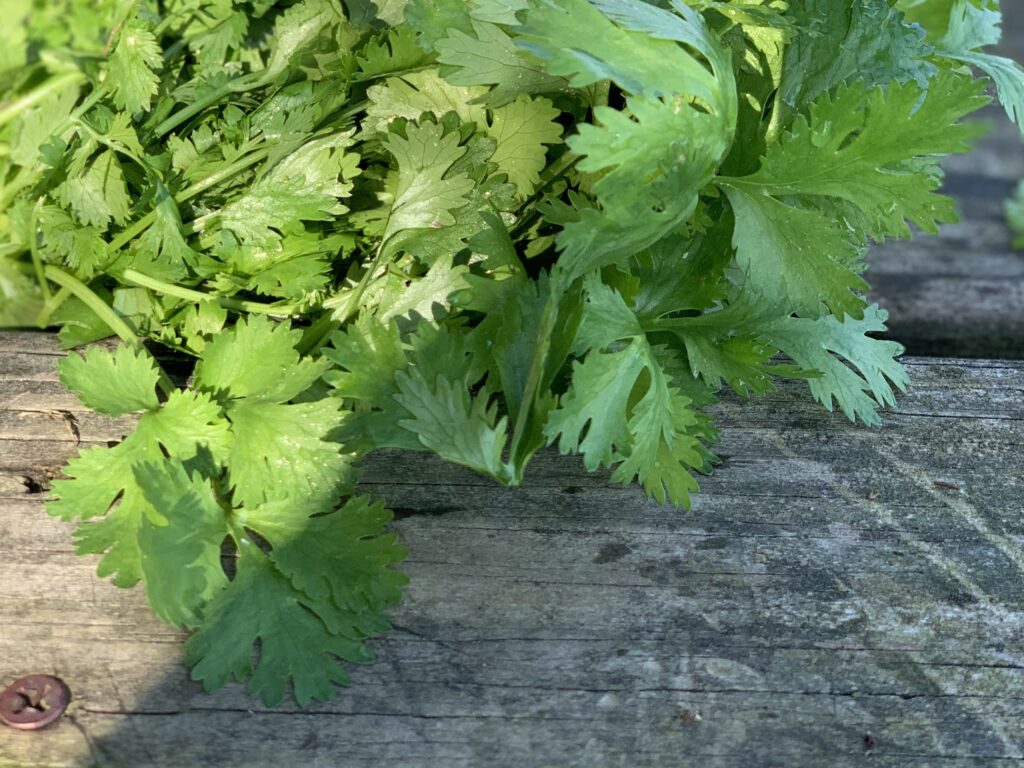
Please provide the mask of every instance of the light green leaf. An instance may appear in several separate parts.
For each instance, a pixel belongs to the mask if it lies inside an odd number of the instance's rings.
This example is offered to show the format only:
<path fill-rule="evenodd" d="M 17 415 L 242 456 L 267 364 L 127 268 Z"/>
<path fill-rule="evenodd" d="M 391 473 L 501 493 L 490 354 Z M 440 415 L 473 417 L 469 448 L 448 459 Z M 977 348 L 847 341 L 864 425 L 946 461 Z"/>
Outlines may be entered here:
<path fill-rule="evenodd" d="M 90 162 L 82 172 L 67 179 L 55 190 L 56 197 L 66 207 L 71 209 L 81 224 L 95 226 L 104 232 L 112 220 L 122 225 L 129 216 L 131 204 L 120 162 L 113 151 L 103 151 Z"/>
<path fill-rule="evenodd" d="M 224 464 L 231 438 L 220 408 L 205 395 L 192 392 L 175 391 L 163 405 L 142 415 L 134 433 L 113 448 L 92 447 L 67 463 L 63 471 L 65 478 L 53 481 L 53 499 L 46 505 L 49 514 L 68 520 L 78 518 L 90 520 L 79 525 L 75 532 L 76 548 L 79 553 L 105 553 L 98 566 L 99 576 L 114 575 L 114 583 L 123 587 L 131 586 L 143 578 L 141 553 L 138 542 L 138 534 L 143 518 L 154 513 L 134 476 L 134 465 L 145 461 L 158 462 L 168 457 L 178 459 L 189 467 L 213 471 Z M 88 519 L 106 515 L 96 522 Z"/>
<path fill-rule="evenodd" d="M 754 190 L 722 184 L 736 218 L 734 238 L 737 262 L 745 274 L 747 288 L 771 303 L 783 305 L 787 310 L 811 317 L 819 317 L 825 313 L 825 304 L 833 313 L 860 316 L 864 302 L 851 292 L 868 290 L 867 284 L 859 275 L 859 248 L 834 221 L 818 212 L 796 208 Z"/>
<path fill-rule="evenodd" d="M 910 380 L 903 368 L 895 359 L 905 351 L 898 343 L 871 338 L 868 334 L 885 331 L 886 312 L 873 305 L 866 309 L 862 321 L 847 317 L 842 322 L 831 315 L 816 320 L 804 318 L 784 318 L 765 328 L 765 335 L 780 349 L 805 370 L 817 372 L 821 375 L 809 380 L 812 395 L 831 412 L 834 401 L 851 421 L 858 419 L 869 425 L 879 424 L 878 408 L 896 404 L 893 388 L 904 392 Z M 850 365 L 844 364 L 839 358 L 849 361 Z"/>
<path fill-rule="evenodd" d="M 540 179 L 539 174 L 545 168 L 547 146 L 560 143 L 562 128 L 556 120 L 561 113 L 549 100 L 521 95 L 514 101 L 493 110 L 491 119 L 485 130 L 496 142 L 496 147 L 491 159 L 503 171 L 508 174 L 509 181 L 516 185 L 520 195 L 524 198 L 532 194 Z"/>
<path fill-rule="evenodd" d="M 113 352 L 100 348 L 90 348 L 81 356 L 73 352 L 59 362 L 58 367 L 61 382 L 75 393 L 86 406 L 102 413 L 113 415 L 154 410 L 159 406 L 155 390 L 159 374 L 149 353 L 121 344 Z"/>
<path fill-rule="evenodd" d="M 136 464 L 133 469 L 136 482 L 155 513 L 142 517 L 138 539 L 141 556 L 141 570 L 148 600 L 158 616 L 176 626 L 194 627 L 200 624 L 206 603 L 229 583 L 221 565 L 221 544 L 228 532 L 226 512 L 218 503 L 208 481 L 196 473 L 190 474 L 179 460 L 166 460 L 161 462 Z"/>
<path fill-rule="evenodd" d="M 239 320 L 231 330 L 217 335 L 207 343 L 195 373 L 195 386 L 223 400 L 246 398 L 275 403 L 286 402 L 305 392 L 321 376 L 328 366 L 328 361 L 301 358 L 295 347 L 301 339 L 302 331 L 257 315 L 252 315 L 245 319 Z"/>
<path fill-rule="evenodd" d="M 382 238 L 386 248 L 388 241 L 398 233 L 407 230 L 444 227 L 456 223 L 452 211 L 467 203 L 466 196 L 474 186 L 474 182 L 463 173 L 448 175 L 449 169 L 467 150 L 459 144 L 459 134 L 446 133 L 442 125 L 428 121 L 420 125 L 408 124 L 406 138 L 393 133 L 382 143 L 395 158 L 398 168 L 397 181 L 393 201 Z"/>
<path fill-rule="evenodd" d="M 476 123 L 481 126 L 486 125 L 486 110 L 473 102 L 488 92 L 483 86 L 456 86 L 441 78 L 434 68 L 422 71 L 409 73 L 398 77 L 389 77 L 384 82 L 370 87 L 366 93 L 370 101 L 366 111 L 367 116 L 362 125 L 363 129 L 372 132 L 386 133 L 388 125 L 398 117 L 416 121 L 425 111 L 439 118 L 448 112 L 455 112 L 464 123 Z"/>
<path fill-rule="evenodd" d="M 250 507 L 274 500 L 301 500 L 312 508 L 323 511 L 332 508 L 342 494 L 349 490 L 354 482 L 351 456 L 342 454 L 342 447 L 331 439 L 332 433 L 340 428 L 344 419 L 336 399 L 290 404 L 281 404 L 249 399 L 233 402 L 227 413 L 232 425 L 233 440 L 228 465 L 228 474 L 235 502 Z"/>
<path fill-rule="evenodd" d="M 112 87 L 116 104 L 129 113 L 147 111 L 156 92 L 159 79 L 156 71 L 161 68 L 163 60 L 159 44 L 147 24 L 137 17 L 130 17 L 122 26 L 109 59 L 108 84 Z"/>
<path fill-rule="evenodd" d="M 999 99 L 1011 119 L 1024 131 L 1024 69 L 1012 59 L 979 51 L 984 47 L 998 44 L 1001 37 L 1000 25 L 1002 19 L 997 1 L 989 0 L 956 0 L 950 12 L 947 33 L 936 45 L 945 56 L 971 65 L 981 70 L 991 78 L 996 87 Z"/>

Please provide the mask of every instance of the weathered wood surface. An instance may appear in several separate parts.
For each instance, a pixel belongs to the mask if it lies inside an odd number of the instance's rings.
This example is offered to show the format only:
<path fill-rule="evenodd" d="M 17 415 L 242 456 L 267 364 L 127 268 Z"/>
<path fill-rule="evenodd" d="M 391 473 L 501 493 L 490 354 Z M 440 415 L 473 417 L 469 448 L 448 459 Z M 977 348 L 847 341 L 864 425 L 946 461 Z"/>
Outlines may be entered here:
<path fill-rule="evenodd" d="M 60 674 L 76 698 L 70 714 L 52 730 L 27 735 L 0 728 L 0 766 L 57 768 L 328 766 L 332 768 L 550 768 L 720 766 L 1024 766 L 1024 363 L 910 359 L 915 386 L 878 430 L 856 428 L 812 405 L 799 385 L 757 402 L 721 405 L 723 467 L 706 480 L 691 512 L 655 506 L 634 489 L 612 488 L 571 459 L 548 453 L 538 459 L 524 488 L 506 490 L 474 475 L 419 456 L 386 456 L 370 461 L 364 486 L 400 511 L 396 527 L 410 550 L 411 587 L 396 616 L 397 631 L 377 643 L 379 662 L 354 670 L 354 683 L 330 703 L 268 711 L 235 685 L 212 695 L 202 694 L 180 664 L 180 634 L 151 617 L 139 592 L 118 590 L 94 577 L 95 560 L 72 555 L 68 526 L 45 517 L 41 490 L 77 445 L 118 439 L 125 425 L 89 415 L 59 384 L 53 371 L 58 354 L 47 336 L 0 333 L 0 683 L 36 670 Z"/>
<path fill-rule="evenodd" d="M 959 200 L 962 219 L 958 224 L 944 226 L 938 238 L 921 236 L 911 241 L 892 242 L 871 250 L 866 278 L 872 287 L 871 298 L 890 311 L 890 336 L 904 343 L 912 354 L 1005 358 L 1024 358 L 1024 253 L 1010 248 L 1012 236 L 1005 224 L 1003 204 L 1024 176 L 1024 139 L 999 106 L 991 106 L 978 117 L 991 125 L 991 133 L 980 141 L 976 152 L 950 158 L 945 165 L 948 175 L 944 190 Z M 1004 40 L 999 52 L 1024 63 L 1024 4 L 1004 3 Z"/>

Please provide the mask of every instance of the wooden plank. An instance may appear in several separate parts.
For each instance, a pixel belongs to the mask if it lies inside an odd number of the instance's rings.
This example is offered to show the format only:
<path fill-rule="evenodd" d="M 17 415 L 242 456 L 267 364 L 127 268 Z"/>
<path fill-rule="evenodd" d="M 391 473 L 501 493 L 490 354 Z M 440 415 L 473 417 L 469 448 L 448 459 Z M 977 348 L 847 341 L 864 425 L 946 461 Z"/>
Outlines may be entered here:
<path fill-rule="evenodd" d="M 127 425 L 89 417 L 55 385 L 56 350 L 50 336 L 0 334 L 0 476 L 0 682 L 34 670 L 60 674 L 75 691 L 72 712 L 54 729 L 31 735 L 0 729 L 0 765 L 22 767 L 319 765 L 347 767 L 594 766 L 859 765 L 867 753 L 880 766 L 1002 766 L 1024 762 L 1024 522 L 1020 516 L 1024 434 L 1024 363 L 910 359 L 914 388 L 877 430 L 857 428 L 809 403 L 801 386 L 789 386 L 765 399 L 719 406 L 724 465 L 708 479 L 691 512 L 656 506 L 635 489 L 614 487 L 570 457 L 542 453 L 522 489 L 501 489 L 481 477 L 423 456 L 387 453 L 368 460 L 362 487 L 399 510 L 395 527 L 409 548 L 410 591 L 395 616 L 397 630 L 376 643 L 379 662 L 353 670 L 353 683 L 331 703 L 267 710 L 235 685 L 208 696 L 189 681 L 180 657 L 181 634 L 152 618 L 139 592 L 118 590 L 93 575 L 95 560 L 72 555 L 69 528 L 41 510 L 47 481 L 79 444 L 56 411 L 74 413 L 85 445 L 117 438 Z"/>

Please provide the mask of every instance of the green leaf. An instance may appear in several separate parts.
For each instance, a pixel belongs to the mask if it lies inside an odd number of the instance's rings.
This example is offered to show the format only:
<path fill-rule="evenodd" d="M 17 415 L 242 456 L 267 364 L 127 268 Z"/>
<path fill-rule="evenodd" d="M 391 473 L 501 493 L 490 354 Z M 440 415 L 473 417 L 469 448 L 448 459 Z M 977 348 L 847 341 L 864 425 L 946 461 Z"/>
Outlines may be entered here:
<path fill-rule="evenodd" d="M 155 410 L 159 405 L 155 391 L 159 376 L 158 371 L 149 353 L 120 344 L 113 352 L 100 348 L 90 348 L 81 356 L 73 352 L 59 362 L 58 367 L 61 382 L 77 394 L 80 400 L 89 408 L 110 415 Z"/>
<path fill-rule="evenodd" d="M 388 29 L 366 44 L 357 55 L 360 79 L 367 80 L 408 70 L 412 70 L 428 61 L 422 49 L 418 46 L 415 32 L 407 25 Z"/>
<path fill-rule="evenodd" d="M 936 44 L 944 56 L 975 66 L 988 75 L 996 86 L 999 99 L 1011 119 L 1024 131 L 1024 69 L 1012 59 L 979 51 L 984 47 L 998 44 L 1001 37 L 1000 25 L 1002 19 L 997 2 L 990 0 L 956 0 L 950 11 L 947 34 Z"/>
<path fill-rule="evenodd" d="M 382 83 L 370 87 L 366 93 L 370 101 L 366 111 L 367 118 L 363 123 L 364 130 L 382 133 L 387 132 L 387 127 L 397 118 L 405 118 L 412 121 L 418 120 L 423 113 L 430 113 L 439 118 L 448 112 L 455 112 L 463 122 L 485 125 L 486 115 L 484 108 L 473 103 L 488 91 L 482 86 L 456 86 L 441 78 L 434 68 L 388 78 Z"/>
<path fill-rule="evenodd" d="M 512 478 L 510 470 L 503 460 L 503 453 L 507 437 L 507 419 L 497 419 L 497 405 L 491 401 L 488 392 L 471 395 L 464 380 L 449 378 L 446 374 L 429 369 L 425 371 L 417 367 L 395 374 L 399 390 L 394 399 L 412 415 L 398 424 L 418 437 L 423 446 L 449 461 L 461 464 L 506 483 Z"/>
<path fill-rule="evenodd" d="M 511 101 L 521 94 L 531 94 L 561 91 L 565 85 L 565 80 L 548 73 L 542 65 L 517 47 L 516 41 L 500 26 L 475 19 L 469 19 L 469 30 L 451 27 L 446 30 L 446 36 L 433 43 L 442 66 L 441 74 L 450 83 L 461 86 L 487 85 L 491 87 L 486 101 L 495 106 Z"/>
<path fill-rule="evenodd" d="M 791 117 L 822 95 L 845 83 L 862 82 L 867 86 L 887 86 L 894 81 L 901 83 L 913 81 L 924 87 L 937 70 L 928 57 L 933 51 L 919 27 L 907 24 L 902 13 L 886 0 L 865 0 L 853 4 L 845 0 L 789 0 L 788 16 L 804 31 L 791 39 L 786 47 L 782 72 L 779 110 L 773 121 L 775 125 L 785 126 Z"/>
<path fill-rule="evenodd" d="M 283 700 L 290 682 L 299 706 L 314 700 L 325 701 L 333 697 L 335 684 L 347 684 L 350 679 L 340 660 L 364 663 L 372 660 L 372 653 L 362 642 L 332 632 L 330 624 L 338 610 L 329 604 L 314 601 L 296 589 L 282 573 L 249 540 L 243 540 L 235 579 L 206 606 L 204 623 L 185 643 L 186 662 L 192 667 L 192 677 L 209 690 L 220 688 L 231 679 L 242 680 L 249 676 L 248 691 L 259 696 L 267 706 L 275 706 Z"/>
<path fill-rule="evenodd" d="M 509 181 L 516 185 L 520 195 L 525 198 L 532 194 L 540 179 L 539 173 L 545 168 L 547 146 L 560 143 L 562 130 L 556 120 L 560 113 L 549 100 L 521 95 L 514 101 L 493 110 L 491 119 L 487 127 L 487 133 L 496 141 L 496 147 L 491 159 L 503 171 L 508 174 Z"/>
<path fill-rule="evenodd" d="M 131 200 L 128 194 L 121 165 L 114 152 L 104 151 L 98 155 L 79 173 L 69 178 L 56 188 L 55 195 L 65 207 L 70 208 L 82 224 L 106 230 L 111 220 L 122 225 L 129 216 Z"/>
<path fill-rule="evenodd" d="M 604 0 L 592 4 L 584 0 L 554 0 L 531 10 L 519 37 L 520 44 L 546 61 L 548 72 L 567 77 L 575 87 L 586 87 L 608 78 L 630 94 L 623 112 L 603 105 L 594 109 L 595 124 L 581 123 L 578 135 L 567 139 L 572 152 L 584 156 L 579 169 L 599 176 L 592 186 L 601 210 L 585 209 L 577 221 L 566 224 L 558 240 L 562 254 L 559 265 L 566 284 L 600 265 L 619 263 L 683 226 L 694 214 L 700 191 L 709 183 L 729 147 L 736 120 L 737 106 L 731 61 L 697 12 L 677 2 L 671 11 L 624 0 Z"/>
<path fill-rule="evenodd" d="M 834 401 L 851 421 L 858 419 L 869 425 L 879 424 L 878 407 L 895 405 L 894 388 L 904 392 L 909 382 L 905 369 L 894 359 L 903 353 L 903 347 L 895 342 L 879 340 L 866 335 L 885 331 L 886 312 L 873 305 L 865 310 L 863 319 L 844 318 L 843 322 L 829 315 L 816 320 L 804 318 L 785 318 L 765 328 L 765 334 L 775 345 L 805 370 L 817 372 L 821 375 L 809 380 L 812 395 L 831 412 Z M 847 366 L 837 356 L 850 362 Z"/>
<path fill-rule="evenodd" d="M 206 345 L 201 360 L 196 367 L 195 386 L 225 401 L 240 398 L 247 398 L 274 403 L 288 402 L 304 392 L 323 374 L 329 364 L 325 361 L 301 358 L 295 347 L 301 339 L 301 331 L 257 315 L 239 321 L 231 330 L 217 335 Z"/>
<path fill-rule="evenodd" d="M 380 612 L 401 599 L 401 590 L 408 582 L 408 577 L 391 567 L 406 558 L 406 550 L 397 543 L 395 534 L 384 532 L 393 515 L 381 502 L 371 504 L 367 496 L 352 497 L 339 509 L 329 514 L 309 517 L 304 506 L 268 505 L 247 514 L 243 522 L 273 544 L 272 559 L 298 590 L 319 603 L 331 603 L 341 611 L 352 613 L 353 623 L 350 633 L 372 634 L 389 628 L 387 620 Z"/>
<path fill-rule="evenodd" d="M 639 478 L 646 492 L 660 502 L 689 506 L 691 493 L 698 487 L 690 471 L 707 469 L 711 456 L 700 440 L 706 433 L 704 420 L 692 409 L 692 400 L 677 389 L 664 369 L 657 350 L 649 342 L 638 321 L 617 292 L 592 275 L 585 280 L 588 308 L 576 345 L 579 351 L 589 348 L 582 362 L 574 362 L 570 389 L 550 416 L 544 432 L 551 441 L 557 440 L 562 453 L 580 451 L 588 469 L 616 465 L 611 479 L 626 485 Z"/>
<path fill-rule="evenodd" d="M 303 0 L 284 11 L 278 18 L 274 26 L 272 52 L 261 78 L 263 82 L 271 82 L 292 66 L 297 66 L 305 55 L 314 51 L 322 44 L 332 43 L 330 32 L 345 22 L 341 5 L 330 0 Z"/>
<path fill-rule="evenodd" d="M 861 87 L 840 88 L 834 97 L 824 95 L 811 106 L 809 118 L 798 117 L 779 143 L 770 147 L 758 172 L 736 183 L 757 186 L 761 192 L 775 197 L 805 195 L 837 198 L 844 202 L 841 210 L 849 221 L 865 221 L 867 232 L 878 241 L 890 236 L 911 236 L 907 221 L 928 232 L 937 233 L 937 224 L 956 221 L 956 211 L 951 199 L 934 194 L 942 179 L 937 160 L 941 155 L 968 152 L 971 140 L 983 130 L 976 124 L 957 124 L 957 120 L 987 103 L 979 83 L 957 74 L 944 73 L 932 80 L 926 92 L 913 83 L 863 91 Z"/>
<path fill-rule="evenodd" d="M 38 214 L 38 220 L 45 246 L 53 249 L 64 263 L 85 279 L 91 278 L 98 268 L 107 263 L 110 257 L 109 250 L 100 230 L 93 226 L 84 226 L 76 223 L 68 213 L 58 207 L 49 205 L 40 207 Z"/>
<path fill-rule="evenodd" d="M 221 565 L 221 545 L 228 532 L 226 510 L 218 504 L 208 481 L 197 473 L 190 474 L 178 459 L 155 463 L 138 463 L 133 468 L 136 483 L 156 514 L 142 517 L 139 533 L 139 548 L 141 552 L 141 568 L 148 600 L 158 616 L 174 625 L 193 627 L 200 625 L 205 604 L 229 583 Z"/>
<path fill-rule="evenodd" d="M 452 211 L 467 203 L 466 196 L 475 183 L 463 173 L 448 175 L 449 168 L 467 151 L 460 145 L 458 133 L 446 133 L 442 125 L 427 121 L 420 125 L 408 124 L 406 137 L 393 133 L 383 142 L 385 147 L 394 157 L 398 167 L 398 172 L 394 198 L 381 239 L 384 245 L 399 232 L 416 229 L 444 227 L 456 223 Z"/>
<path fill-rule="evenodd" d="M 350 456 L 342 455 L 341 446 L 331 440 L 332 432 L 340 428 L 344 420 L 337 401 L 332 399 L 293 404 L 281 404 L 253 399 L 244 399 L 232 403 L 227 413 L 232 425 L 233 440 L 228 465 L 228 474 L 235 502 L 250 507 L 277 499 L 304 500 L 310 507 L 323 510 L 332 508 L 340 496 L 349 490 L 354 482 Z"/>
<path fill-rule="evenodd" d="M 159 78 L 155 71 L 161 68 L 163 61 L 159 44 L 147 24 L 137 17 L 132 17 L 125 21 L 117 37 L 117 41 L 110 55 L 107 76 L 109 85 L 113 90 L 115 104 L 129 113 L 147 111 L 157 90 Z"/>
<path fill-rule="evenodd" d="M 613 481 L 628 484 L 639 478 L 646 492 L 661 503 L 669 502 L 689 507 L 691 493 L 698 488 L 690 470 L 705 468 L 709 455 L 692 432 L 701 422 L 690 408 L 691 401 L 672 387 L 644 338 L 636 337 L 621 349 L 614 351 L 591 350 L 582 363 L 573 364 L 572 387 L 550 416 L 545 434 L 553 441 L 557 439 L 562 453 L 580 451 L 589 470 L 617 464 L 612 476 Z"/>
<path fill-rule="evenodd" d="M 221 415 L 221 409 L 205 395 L 192 392 L 175 391 L 163 405 L 142 415 L 134 432 L 122 442 L 111 448 L 94 446 L 68 462 L 63 471 L 65 478 L 53 481 L 53 498 L 47 505 L 48 513 L 66 520 L 106 517 L 80 524 L 75 534 L 78 553 L 105 553 L 97 569 L 101 576 L 113 575 L 117 586 L 130 586 L 143 578 L 138 533 L 144 517 L 153 513 L 135 477 L 134 466 L 144 461 L 159 462 L 168 457 L 178 459 L 190 468 L 204 468 L 210 471 L 224 465 L 230 442 L 228 425 Z"/>
<path fill-rule="evenodd" d="M 848 233 L 833 220 L 818 212 L 797 208 L 745 187 L 722 184 L 731 205 L 736 221 L 733 243 L 736 249 L 737 262 L 744 273 L 748 289 L 770 302 L 781 304 L 790 311 L 812 317 L 823 316 L 826 305 L 833 313 L 860 316 L 864 303 L 852 291 L 866 291 L 869 285 L 858 275 L 860 250 Z"/>
<path fill-rule="evenodd" d="M 332 335 L 331 346 L 323 349 L 323 356 L 336 364 L 323 377 L 334 389 L 334 393 L 354 409 L 343 425 L 341 439 L 345 445 L 361 454 L 382 446 L 402 447 L 413 450 L 422 449 L 416 436 L 400 426 L 399 421 L 408 415 L 393 398 L 399 393 L 395 375 L 409 364 L 396 322 L 382 323 L 376 318 L 365 316 L 362 321 Z"/>

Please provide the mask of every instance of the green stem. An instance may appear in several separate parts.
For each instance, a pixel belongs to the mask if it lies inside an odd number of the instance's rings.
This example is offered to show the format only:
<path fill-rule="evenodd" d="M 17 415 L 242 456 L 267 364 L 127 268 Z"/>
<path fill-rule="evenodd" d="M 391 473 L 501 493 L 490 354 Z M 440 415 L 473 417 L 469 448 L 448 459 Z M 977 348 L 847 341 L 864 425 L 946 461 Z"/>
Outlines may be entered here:
<path fill-rule="evenodd" d="M 155 291 L 162 294 L 198 303 L 213 301 L 232 311 L 272 315 L 289 315 L 294 314 L 301 308 L 298 304 L 271 305 L 250 301 L 209 295 L 202 292 L 165 282 L 149 276 L 132 269 L 126 269 L 123 274 L 123 279 L 128 283 Z"/>
<path fill-rule="evenodd" d="M 66 289 L 77 297 L 90 309 L 123 341 L 138 352 L 147 354 L 158 373 L 158 387 L 165 396 L 173 392 L 176 388 L 167 373 L 141 342 L 136 332 L 105 302 L 86 285 L 71 275 L 52 265 L 47 265 L 45 269 L 46 277 Z"/>
<path fill-rule="evenodd" d="M 44 298 L 44 302 L 49 302 L 52 298 L 48 283 L 45 276 L 44 266 L 39 252 L 37 238 L 38 216 L 39 209 L 42 203 L 42 198 L 40 198 L 33 208 L 30 218 L 29 226 L 30 248 L 31 256 L 34 268 L 39 285 Z"/>
<path fill-rule="evenodd" d="M 259 149 L 181 191 L 174 199 L 177 204 L 183 203 L 221 182 L 250 167 L 266 159 L 270 153 L 270 149 Z M 148 228 L 156 218 L 156 211 L 154 210 L 137 220 L 134 224 L 117 235 L 109 244 L 111 251 L 117 251 Z"/>
<path fill-rule="evenodd" d="M 232 93 L 243 92 L 258 87 L 261 83 L 259 78 L 247 75 L 238 78 L 212 91 L 183 109 L 171 115 L 157 126 L 154 131 L 154 135 L 159 138 L 170 132 L 180 125 Z"/>
<path fill-rule="evenodd" d="M 53 314 L 71 295 L 71 290 L 65 287 L 61 287 L 59 291 L 46 301 L 37 316 L 35 322 L 37 327 L 44 329 L 49 326 L 50 319 Z"/>
<path fill-rule="evenodd" d="M 45 99 L 52 93 L 56 92 L 68 86 L 85 82 L 86 78 L 84 74 L 78 71 L 73 71 L 50 79 L 12 103 L 0 110 L 0 128 L 17 118 L 23 112 L 31 108 Z"/>
<path fill-rule="evenodd" d="M 334 319 L 333 313 L 327 312 L 305 330 L 299 344 L 295 347 L 300 354 L 307 355 L 319 349 L 327 337 L 340 327 L 340 323 Z"/>
<path fill-rule="evenodd" d="M 53 265 L 46 265 L 45 270 L 45 277 L 63 287 L 79 299 L 90 309 L 118 336 L 128 344 L 137 349 L 141 347 L 137 334 L 112 308 L 83 283 L 76 278 Z"/>

